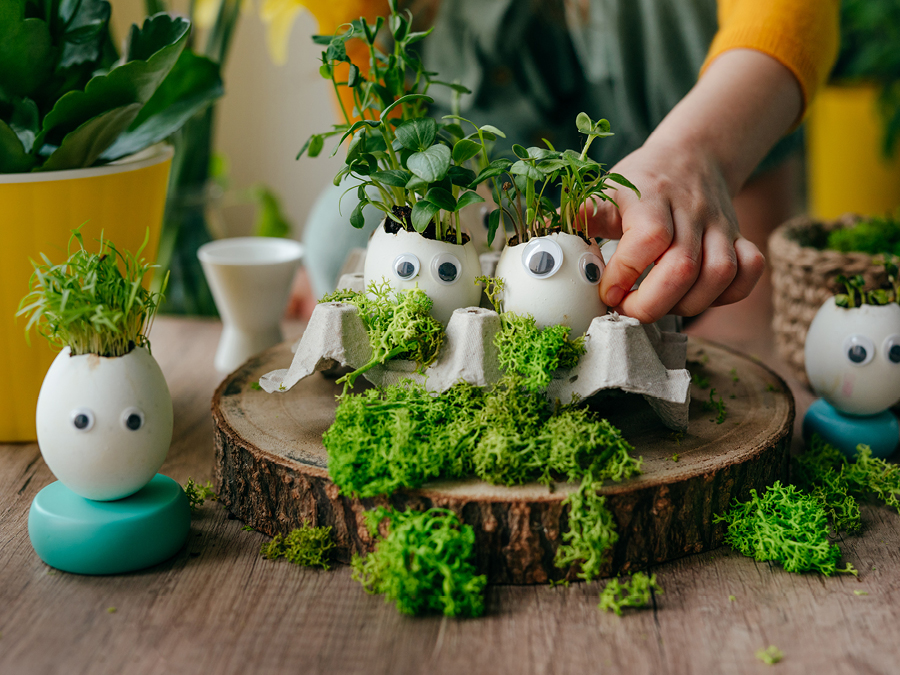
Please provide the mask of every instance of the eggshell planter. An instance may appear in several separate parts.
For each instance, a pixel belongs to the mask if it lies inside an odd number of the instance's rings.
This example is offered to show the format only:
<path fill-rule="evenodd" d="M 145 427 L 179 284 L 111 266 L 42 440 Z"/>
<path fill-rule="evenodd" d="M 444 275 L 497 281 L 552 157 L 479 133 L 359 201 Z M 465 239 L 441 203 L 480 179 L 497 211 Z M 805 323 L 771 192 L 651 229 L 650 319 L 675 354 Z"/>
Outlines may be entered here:
<path fill-rule="evenodd" d="M 607 309 L 600 299 L 598 287 L 605 266 L 599 246 L 595 243 L 588 244 L 581 237 L 565 233 L 557 233 L 532 239 L 527 242 L 504 248 L 497 265 L 495 276 L 503 279 L 502 309 L 508 312 L 533 315 L 539 328 L 560 324 L 571 326 L 573 337 L 585 333 L 595 317 L 604 315 Z"/>
<path fill-rule="evenodd" d="M 481 296 L 481 287 L 476 284 L 476 278 L 482 273 L 478 253 L 472 241 L 460 245 L 426 238 L 418 233 L 401 230 L 394 234 L 385 231 L 383 222 L 376 229 L 368 245 L 364 269 L 364 284 L 387 280 L 393 289 L 400 290 L 419 288 L 425 291 L 434 303 L 431 313 L 434 318 L 446 325 L 454 311 L 459 308 L 478 307 Z"/>
<path fill-rule="evenodd" d="M 45 378 L 38 398 L 36 418 L 38 442 L 45 461 L 58 480 L 73 492 L 88 499 L 104 501 L 121 499 L 138 491 L 152 479 L 165 460 L 171 441 L 173 426 L 172 402 L 162 371 L 147 349 L 137 347 L 124 356 L 107 358 L 93 354 L 72 356 L 66 347 L 55 359 Z"/>

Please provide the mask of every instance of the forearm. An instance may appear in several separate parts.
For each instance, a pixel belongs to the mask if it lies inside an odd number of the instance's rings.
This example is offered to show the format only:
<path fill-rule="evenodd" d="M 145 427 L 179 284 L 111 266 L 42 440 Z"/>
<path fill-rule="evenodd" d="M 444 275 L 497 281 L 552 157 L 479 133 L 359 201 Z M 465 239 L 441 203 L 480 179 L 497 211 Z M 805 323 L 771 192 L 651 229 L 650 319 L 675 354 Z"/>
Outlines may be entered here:
<path fill-rule="evenodd" d="M 647 144 L 674 148 L 689 147 L 704 154 L 720 168 L 730 194 L 734 197 L 759 163 L 780 138 L 796 123 L 802 111 L 803 101 L 800 84 L 789 69 L 770 56 L 751 49 L 735 49 L 722 54 L 712 63 L 689 93 L 666 117 L 648 139 Z"/>

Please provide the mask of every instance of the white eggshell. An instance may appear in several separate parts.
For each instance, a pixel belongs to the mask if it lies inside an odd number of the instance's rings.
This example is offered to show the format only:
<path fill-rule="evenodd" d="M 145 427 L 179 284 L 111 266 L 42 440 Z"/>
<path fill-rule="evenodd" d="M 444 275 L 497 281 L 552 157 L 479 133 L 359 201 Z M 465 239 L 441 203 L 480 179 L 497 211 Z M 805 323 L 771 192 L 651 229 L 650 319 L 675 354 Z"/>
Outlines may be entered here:
<path fill-rule="evenodd" d="M 593 253 L 600 259 L 602 274 L 603 260 L 599 245 L 586 243 L 581 237 L 565 233 L 556 233 L 538 239 L 548 239 L 556 242 L 562 251 L 563 259 L 559 269 L 551 276 L 539 279 L 530 275 L 522 259 L 527 243 L 504 248 L 494 274 L 505 282 L 502 296 L 503 310 L 521 314 L 532 314 L 540 327 L 558 324 L 571 326 L 573 337 L 585 333 L 593 319 L 606 313 L 607 309 L 600 299 L 598 285 L 588 282 L 580 268 L 581 257 L 586 253 Z"/>
<path fill-rule="evenodd" d="M 891 363 L 885 350 L 886 339 L 894 335 L 900 341 L 900 305 L 894 303 L 882 306 L 865 305 L 847 309 L 837 306 L 832 298 L 823 304 L 810 326 L 805 343 L 805 366 L 810 383 L 815 392 L 837 409 L 851 414 L 864 415 L 880 413 L 900 400 L 900 364 Z M 870 361 L 862 365 L 855 364 L 848 358 L 846 345 L 851 336 L 860 336 L 874 353 Z"/>
<path fill-rule="evenodd" d="M 123 357 L 107 358 L 92 354 L 75 356 L 66 348 L 54 360 L 43 382 L 37 405 L 36 417 L 38 442 L 45 461 L 56 477 L 73 492 L 89 499 L 105 501 L 123 498 L 139 490 L 151 480 L 164 462 L 171 442 L 173 427 L 172 401 L 163 375 L 157 363 L 145 348 L 136 348 Z M 73 417 L 76 413 L 91 413 L 93 424 L 88 430 L 77 430 Z M 143 424 L 135 431 L 125 426 L 126 413 L 136 411 L 143 415 Z"/>
<path fill-rule="evenodd" d="M 384 231 L 383 222 L 375 231 L 368 245 L 364 268 L 364 280 L 367 285 L 373 281 L 380 282 L 386 278 L 396 290 L 419 287 L 433 300 L 432 316 L 446 325 L 455 309 L 479 305 L 482 289 L 474 280 L 482 273 L 476 248 L 471 241 L 461 246 L 426 238 L 415 232 L 399 231 L 395 235 Z M 443 254 L 453 255 L 459 262 L 461 267 L 454 282 L 450 284 L 441 283 L 434 268 L 435 261 Z M 394 265 L 397 257 L 404 254 L 415 255 L 419 264 L 419 270 L 415 277 L 405 280 L 396 275 Z"/>

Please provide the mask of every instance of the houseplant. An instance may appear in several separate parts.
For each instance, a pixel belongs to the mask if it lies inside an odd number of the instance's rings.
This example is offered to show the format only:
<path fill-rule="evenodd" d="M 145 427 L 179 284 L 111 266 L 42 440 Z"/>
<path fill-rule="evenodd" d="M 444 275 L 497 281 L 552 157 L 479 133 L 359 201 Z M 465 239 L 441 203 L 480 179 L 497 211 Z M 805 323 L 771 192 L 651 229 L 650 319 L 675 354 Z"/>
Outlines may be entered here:
<path fill-rule="evenodd" d="M 170 556 L 180 548 L 189 529 L 190 511 L 186 497 L 178 483 L 157 474 L 166 457 L 172 437 L 173 409 L 165 378 L 150 352 L 148 334 L 161 298 L 144 287 L 151 267 L 141 257 L 147 242 L 134 254 L 118 250 L 110 241 L 100 240 L 98 253 L 87 252 L 80 230 L 73 231 L 69 257 L 63 264 L 54 264 L 45 257 L 43 264 L 35 264 L 29 292 L 22 300 L 19 314 L 28 317 L 26 330 L 35 329 L 60 351 L 44 379 L 37 405 L 38 442 L 44 460 L 59 481 L 45 488 L 35 498 L 29 518 L 29 531 L 36 551 L 50 565 L 80 573 L 115 573 L 152 565 Z"/>
<path fill-rule="evenodd" d="M 808 442 L 814 433 L 852 458 L 859 444 L 870 446 L 873 457 L 887 457 L 896 450 L 900 433 L 897 420 L 887 409 L 900 401 L 900 278 L 897 266 L 889 259 L 885 261 L 886 287 L 866 292 L 862 276 L 838 278 L 845 291 L 827 300 L 818 311 L 808 331 L 805 346 L 805 366 L 812 389 L 822 398 L 811 405 L 804 418 L 803 433 Z"/>
<path fill-rule="evenodd" d="M 896 152 L 900 129 L 900 54 L 896 48 L 900 35 L 900 6 L 893 0 L 843 0 L 841 11 L 841 49 L 829 83 L 817 96 L 811 107 L 807 126 L 808 150 L 808 176 L 811 210 L 817 218 L 832 219 L 850 211 L 870 215 L 882 214 L 900 206 L 897 186 L 900 182 L 900 158 Z"/>
<path fill-rule="evenodd" d="M 0 296 L 0 341 L 5 356 L 0 360 L 0 376 L 8 384 L 0 417 L 0 439 L 7 441 L 33 440 L 36 434 L 32 414 L 41 380 L 54 355 L 46 345 L 27 346 L 12 318 L 31 272 L 27 260 L 57 245 L 72 228 L 83 224 L 83 235 L 97 237 L 104 231 L 127 250 L 136 250 L 149 228 L 148 256 L 156 256 L 172 150 L 157 144 L 221 91 L 217 67 L 203 58 L 185 54 L 191 23 L 162 14 L 148 18 L 141 27 L 134 26 L 120 60 L 109 35 L 110 4 L 102 0 L 85 0 L 79 3 L 12 0 L 0 8 L 0 44 L 11 48 L 0 49 L 0 198 L 3 207 L 2 222 L 8 239 L 0 251 L 0 264 L 14 283 L 4 284 Z"/>

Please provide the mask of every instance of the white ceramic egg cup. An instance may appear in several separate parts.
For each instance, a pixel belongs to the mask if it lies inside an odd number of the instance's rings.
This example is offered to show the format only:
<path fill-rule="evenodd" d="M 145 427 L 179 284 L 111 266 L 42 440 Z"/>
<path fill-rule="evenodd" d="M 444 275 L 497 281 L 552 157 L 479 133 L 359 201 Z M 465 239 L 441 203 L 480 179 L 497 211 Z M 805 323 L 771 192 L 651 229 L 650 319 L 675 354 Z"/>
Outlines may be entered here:
<path fill-rule="evenodd" d="M 298 242 L 287 239 L 264 237 L 242 237 L 214 241 L 201 246 L 197 253 L 223 323 L 223 330 L 214 360 L 216 369 L 223 373 L 231 372 L 252 356 L 282 341 L 283 337 L 280 323 L 288 300 L 292 281 L 301 261 L 304 247 Z"/>

